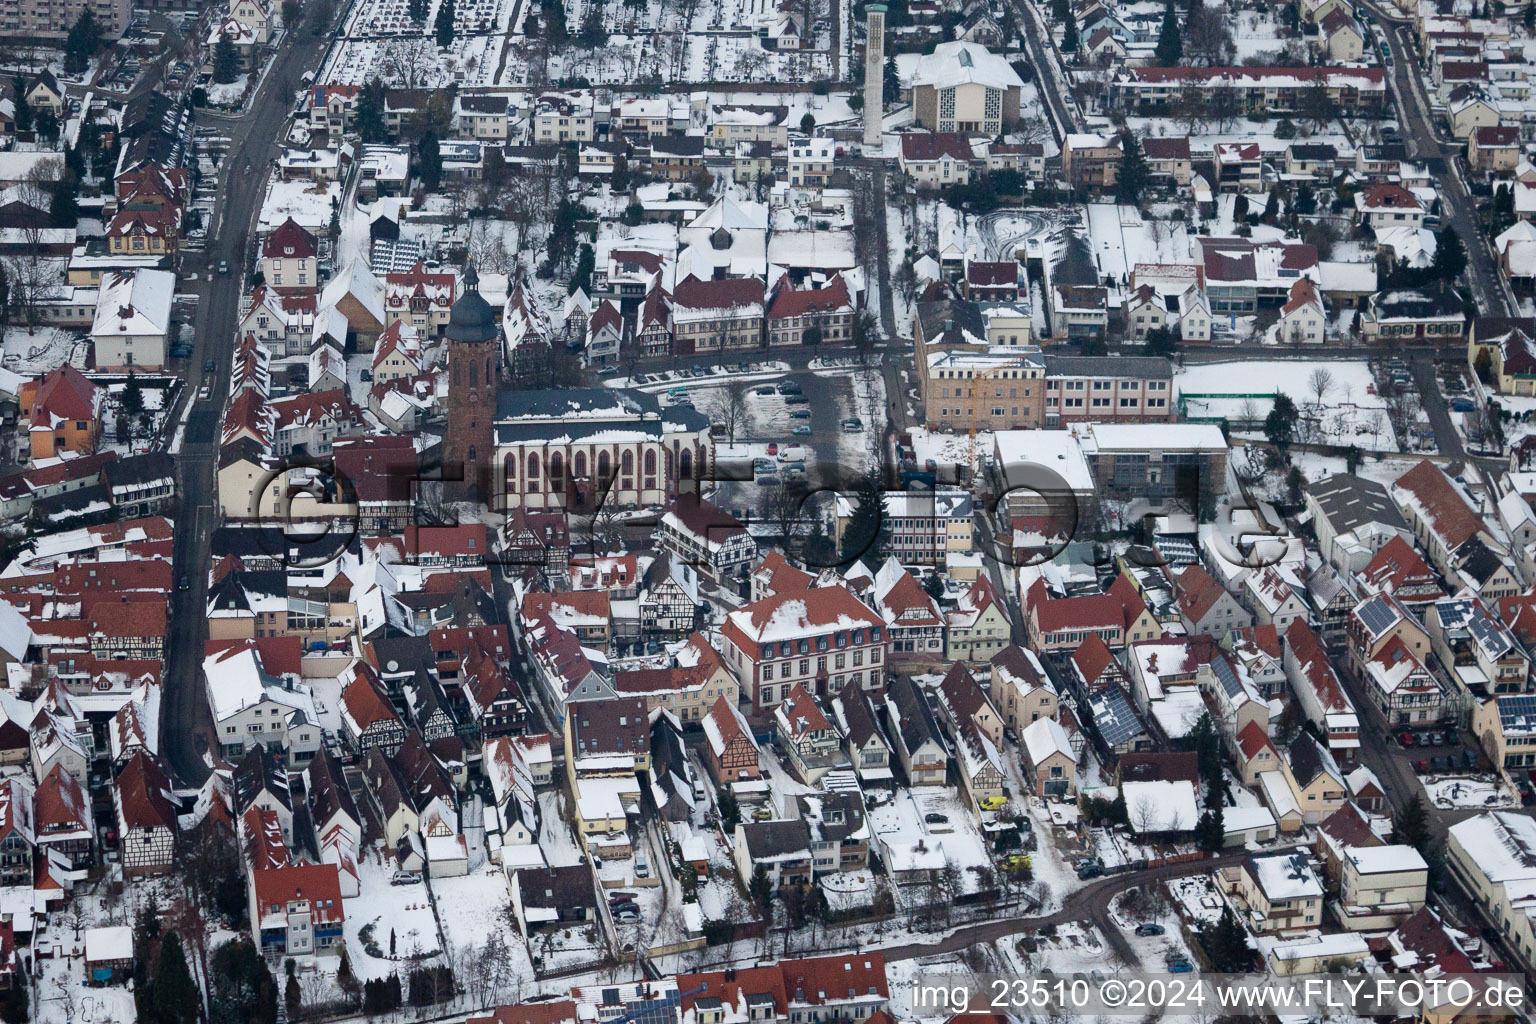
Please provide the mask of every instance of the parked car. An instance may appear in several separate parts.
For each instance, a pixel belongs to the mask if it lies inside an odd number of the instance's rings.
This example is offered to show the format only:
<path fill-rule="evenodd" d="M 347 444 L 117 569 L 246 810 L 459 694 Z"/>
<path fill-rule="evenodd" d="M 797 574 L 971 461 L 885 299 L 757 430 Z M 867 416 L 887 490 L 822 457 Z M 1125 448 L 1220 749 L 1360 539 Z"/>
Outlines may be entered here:
<path fill-rule="evenodd" d="M 620 923 L 637 923 L 641 917 L 639 910 L 635 907 L 624 907 L 614 911 L 614 920 Z"/>
<path fill-rule="evenodd" d="M 1398 738 L 1401 746 L 1406 747 L 1413 747 L 1417 745 L 1417 739 L 1413 733 L 1406 731 L 1400 734 Z"/>
<path fill-rule="evenodd" d="M 228 261 L 220 261 L 218 268 L 218 273 L 222 276 L 228 276 L 230 269 Z"/>
<path fill-rule="evenodd" d="M 946 814 L 935 812 L 929 812 L 923 817 L 926 824 L 942 824 L 946 823 L 950 820 Z"/>
<path fill-rule="evenodd" d="M 650 871 L 646 857 L 642 852 L 637 851 L 634 856 L 635 876 L 641 878 L 649 877 Z"/>
<path fill-rule="evenodd" d="M 397 886 L 404 885 L 412 885 L 421 883 L 421 875 L 416 872 L 401 870 L 396 870 L 391 878 L 391 885 Z"/>
<path fill-rule="evenodd" d="M 1187 959 L 1181 957 L 1176 959 L 1170 959 L 1167 964 L 1167 970 L 1171 973 L 1188 973 L 1193 971 L 1193 964 Z"/>
<path fill-rule="evenodd" d="M 812 432 L 812 428 L 806 424 L 797 424 L 792 428 L 791 433 L 794 435 L 810 435 Z"/>
<path fill-rule="evenodd" d="M 863 429 L 862 421 L 857 417 L 849 417 L 840 421 L 840 426 L 843 431 L 852 433 L 857 432 Z"/>
<path fill-rule="evenodd" d="M 178 590 L 184 592 L 191 590 L 191 583 L 190 576 L 186 574 L 182 574 L 179 578 L 178 583 Z"/>
<path fill-rule="evenodd" d="M 804 405 L 809 404 L 809 399 L 802 394 L 797 393 L 785 396 L 785 401 L 787 405 Z"/>
<path fill-rule="evenodd" d="M 1430 769 L 1430 762 L 1425 759 L 1420 759 L 1415 762 L 1415 769 L 1418 773 L 1423 774 L 1427 773 Z"/>
<path fill-rule="evenodd" d="M 754 389 L 753 394 L 761 396 L 771 396 L 776 393 L 775 389 L 771 386 L 765 386 Z"/>
<path fill-rule="evenodd" d="M 1081 866 L 1077 870 L 1077 877 L 1081 880 L 1087 880 L 1099 877 L 1103 874 L 1103 867 L 1097 864 L 1086 864 Z"/>
<path fill-rule="evenodd" d="M 769 456 L 777 456 L 779 449 L 778 443 L 770 442 L 765 450 Z"/>
<path fill-rule="evenodd" d="M 1165 934 L 1165 929 L 1162 925 L 1148 922 L 1138 925 L 1135 930 L 1135 934 L 1142 937 L 1157 936 Z"/>
<path fill-rule="evenodd" d="M 777 454 L 779 461 L 784 462 L 803 462 L 806 458 L 806 451 L 804 446 L 796 443 L 784 446 Z"/>
<path fill-rule="evenodd" d="M 785 381 L 780 383 L 777 387 L 778 392 L 782 395 L 798 395 L 802 393 L 802 389 L 800 385 L 793 381 Z"/>
<path fill-rule="evenodd" d="M 790 418 L 798 420 L 806 420 L 812 417 L 809 410 L 797 408 L 790 411 Z"/>

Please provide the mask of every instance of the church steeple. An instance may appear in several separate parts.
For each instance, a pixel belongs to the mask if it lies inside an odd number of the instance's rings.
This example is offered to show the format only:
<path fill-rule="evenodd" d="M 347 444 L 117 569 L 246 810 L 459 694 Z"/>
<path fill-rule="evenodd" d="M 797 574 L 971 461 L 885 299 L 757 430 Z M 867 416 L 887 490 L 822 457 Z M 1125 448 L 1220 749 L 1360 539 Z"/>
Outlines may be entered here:
<path fill-rule="evenodd" d="M 479 275 L 470 261 L 460 278 L 461 292 L 452 306 L 446 331 L 450 383 L 446 432 L 443 439 L 443 472 L 447 500 L 488 502 L 493 494 L 494 435 L 493 424 L 496 400 L 496 343 L 498 339 L 497 313 L 479 292 Z"/>

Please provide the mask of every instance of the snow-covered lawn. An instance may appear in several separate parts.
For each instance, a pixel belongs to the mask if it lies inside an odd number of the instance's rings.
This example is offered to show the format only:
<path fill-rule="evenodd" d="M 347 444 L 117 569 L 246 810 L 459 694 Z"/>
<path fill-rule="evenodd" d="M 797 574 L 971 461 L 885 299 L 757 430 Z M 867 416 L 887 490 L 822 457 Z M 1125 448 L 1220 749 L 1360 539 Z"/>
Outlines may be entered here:
<path fill-rule="evenodd" d="M 531 967 L 526 950 L 515 934 L 516 925 L 512 913 L 509 885 L 505 874 L 498 866 L 488 864 L 480 870 L 460 877 L 432 879 L 432 893 L 447 940 L 454 949 L 462 951 L 472 946 L 481 948 L 493 932 L 502 932 L 517 970 L 530 971 Z"/>
<path fill-rule="evenodd" d="M 360 885 L 359 896 L 344 901 L 346 939 L 355 972 L 362 979 L 381 977 L 403 970 L 411 961 L 436 955 L 440 949 L 438 929 L 425 883 L 396 886 L 389 884 L 396 868 L 394 860 L 371 848 L 362 852 L 359 859 Z M 391 957 L 391 932 L 394 937 L 394 953 Z M 362 938 L 365 930 L 369 932 L 367 942 Z"/>
<path fill-rule="evenodd" d="M 1202 874 L 1168 880 L 1167 885 L 1171 896 L 1182 908 L 1181 912 L 1186 919 L 1200 923 L 1213 923 L 1220 918 L 1225 902 L 1210 875 Z"/>
<path fill-rule="evenodd" d="M 1370 367 L 1365 360 L 1309 359 L 1301 360 L 1257 360 L 1188 364 L 1175 372 L 1175 397 L 1186 404 L 1190 418 L 1264 419 L 1277 393 L 1290 397 L 1303 417 L 1318 421 L 1326 442 L 1377 449 L 1394 447 L 1386 400 L 1377 393 Z M 1330 376 L 1320 406 L 1312 378 L 1320 368 Z"/>
<path fill-rule="evenodd" d="M 28 331 L 25 326 L 13 323 L 6 331 L 1 342 L 4 369 L 27 376 L 35 376 L 57 368 L 70 360 L 72 352 L 78 351 L 78 358 L 73 360 L 76 366 L 84 366 L 84 356 L 90 347 L 87 342 L 79 341 L 76 332 L 61 328 L 39 327 L 34 331 Z"/>
<path fill-rule="evenodd" d="M 1506 808 L 1519 806 L 1518 797 L 1493 776 L 1423 776 L 1420 780 L 1430 800 L 1435 806 L 1442 808 L 1471 809 Z"/>

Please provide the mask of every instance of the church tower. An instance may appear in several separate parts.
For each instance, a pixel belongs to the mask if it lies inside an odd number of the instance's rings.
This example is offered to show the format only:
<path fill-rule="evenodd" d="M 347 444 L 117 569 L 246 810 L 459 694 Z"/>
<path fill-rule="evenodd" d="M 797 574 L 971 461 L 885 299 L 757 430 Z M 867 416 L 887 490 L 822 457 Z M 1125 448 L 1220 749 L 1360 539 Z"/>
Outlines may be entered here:
<path fill-rule="evenodd" d="M 498 334 L 496 313 L 478 291 L 478 275 L 472 262 L 467 265 L 461 279 L 462 292 L 453 305 L 445 334 L 450 382 L 446 428 L 442 443 L 444 500 L 490 502 L 494 493 L 494 438 L 493 427 L 497 394 L 497 346 Z"/>
<path fill-rule="evenodd" d="M 883 122 L 885 47 L 884 43 L 886 7 L 883 3 L 871 3 L 866 5 L 866 38 L 863 118 L 864 122 L 863 142 L 867 146 L 879 146 L 882 140 Z"/>

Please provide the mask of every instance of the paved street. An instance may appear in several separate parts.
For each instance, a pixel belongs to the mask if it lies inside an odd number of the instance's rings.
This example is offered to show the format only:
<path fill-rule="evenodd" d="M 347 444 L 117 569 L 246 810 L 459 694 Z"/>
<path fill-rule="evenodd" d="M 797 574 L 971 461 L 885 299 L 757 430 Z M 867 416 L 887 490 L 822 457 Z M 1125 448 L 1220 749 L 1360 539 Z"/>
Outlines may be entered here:
<path fill-rule="evenodd" d="M 1457 155 L 1463 147 L 1442 142 L 1434 126 L 1428 98 L 1418 77 L 1419 58 L 1413 42 L 1412 23 L 1388 13 L 1369 0 L 1363 0 L 1363 8 L 1369 19 L 1385 30 L 1393 59 L 1388 69 L 1404 133 L 1412 155 L 1437 173 L 1442 203 L 1442 225 L 1453 228 L 1464 244 L 1469 256 L 1468 282 L 1480 313 L 1507 316 L 1517 313 L 1496 268 L 1474 204 L 1458 166 Z"/>
<path fill-rule="evenodd" d="M 178 462 L 180 503 L 175 516 L 175 564 L 178 574 L 189 576 L 190 589 L 172 594 L 168 668 L 162 703 L 162 744 L 181 783 L 198 784 L 209 772 L 203 757 L 209 717 L 199 669 L 206 640 L 204 605 L 211 533 L 217 524 L 216 475 L 221 408 L 229 377 L 250 226 L 263 195 L 269 162 L 276 157 L 293 97 L 285 86 L 316 65 L 327 40 L 306 35 L 289 38 L 273 59 L 276 63 L 243 117 L 219 120 L 231 139 L 222 172 L 219 218 L 201 265 L 193 255 L 183 260 L 183 271 L 201 272 L 192 358 L 188 361 L 189 397 L 206 378 L 212 381 L 208 400 L 194 400 Z M 226 277 L 208 273 L 225 259 L 233 270 Z M 217 367 L 212 374 L 202 374 L 202 366 L 211 358 Z"/>
<path fill-rule="evenodd" d="M 1014 8 L 1032 65 L 1036 72 L 1035 85 L 1051 115 L 1054 131 L 1059 142 L 1067 134 L 1078 131 L 1075 105 L 1071 100 L 1070 83 L 1063 81 L 1058 72 L 1055 45 L 1042 18 L 1031 0 L 1014 0 Z"/>
<path fill-rule="evenodd" d="M 1115 928 L 1107 913 L 1110 902 L 1122 892 L 1147 883 L 1212 872 L 1224 865 L 1240 862 L 1249 855 L 1247 850 L 1234 850 L 1209 858 L 1158 866 L 1106 876 L 1083 884 L 1065 895 L 1060 908 L 1051 914 L 1034 917 L 1010 917 L 959 927 L 934 944 L 905 944 L 881 949 L 887 961 L 905 960 L 958 951 L 978 942 L 990 942 L 1023 932 L 1093 918 L 1107 933 Z"/>

